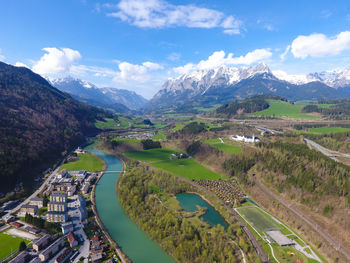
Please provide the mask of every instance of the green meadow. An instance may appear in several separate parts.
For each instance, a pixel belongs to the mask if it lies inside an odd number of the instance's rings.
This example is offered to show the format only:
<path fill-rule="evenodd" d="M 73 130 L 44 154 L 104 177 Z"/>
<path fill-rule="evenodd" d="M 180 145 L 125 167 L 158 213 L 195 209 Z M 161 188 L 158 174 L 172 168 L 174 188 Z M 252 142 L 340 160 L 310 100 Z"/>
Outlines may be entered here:
<path fill-rule="evenodd" d="M 20 244 L 23 240 L 26 244 L 30 242 L 29 241 L 21 238 L 6 234 L 7 233 L 2 232 L 1 234 L 0 232 L 0 260 L 2 260 L 17 250 L 18 250 Z"/>
<path fill-rule="evenodd" d="M 138 143 L 141 141 L 136 139 L 119 138 L 115 138 L 110 141 L 112 141 L 124 143 Z"/>
<path fill-rule="evenodd" d="M 125 155 L 133 159 L 149 162 L 153 166 L 170 172 L 184 177 L 193 180 L 205 179 L 209 179 L 216 180 L 221 179 L 220 175 L 206 168 L 192 159 L 170 159 L 172 153 L 179 152 L 174 150 L 168 149 L 162 149 L 155 149 L 133 152 L 126 152 Z"/>
<path fill-rule="evenodd" d="M 83 154 L 79 154 L 78 156 L 79 160 L 73 162 L 69 162 L 62 165 L 60 169 L 60 170 L 64 169 L 71 170 L 85 170 L 89 172 L 95 172 L 100 171 L 104 168 L 104 163 L 101 159 L 94 155 L 90 153 L 87 153 Z"/>
<path fill-rule="evenodd" d="M 218 138 L 216 139 L 205 140 L 204 143 L 209 145 L 222 151 L 231 154 L 237 154 L 241 152 L 242 150 L 243 149 L 239 146 L 226 143 L 222 143 Z"/>
<path fill-rule="evenodd" d="M 249 114 L 252 116 L 259 116 L 276 117 L 285 118 L 306 119 L 319 119 L 320 117 L 321 116 L 317 116 L 308 114 L 301 113 L 302 108 L 307 105 L 309 104 L 305 103 L 298 103 L 292 104 L 288 102 L 275 100 L 268 100 L 270 104 L 270 107 L 262 111 L 257 112 Z"/>
<path fill-rule="evenodd" d="M 118 117 L 119 123 L 114 120 L 115 119 L 107 118 L 103 121 L 99 121 L 95 122 L 95 127 L 101 129 L 119 129 L 128 128 L 130 125 L 126 118 L 122 117 Z"/>
<path fill-rule="evenodd" d="M 323 127 L 319 128 L 312 128 L 308 129 L 309 134 L 310 133 L 317 134 L 325 134 L 334 133 L 349 132 L 350 130 L 349 128 L 335 127 Z"/>

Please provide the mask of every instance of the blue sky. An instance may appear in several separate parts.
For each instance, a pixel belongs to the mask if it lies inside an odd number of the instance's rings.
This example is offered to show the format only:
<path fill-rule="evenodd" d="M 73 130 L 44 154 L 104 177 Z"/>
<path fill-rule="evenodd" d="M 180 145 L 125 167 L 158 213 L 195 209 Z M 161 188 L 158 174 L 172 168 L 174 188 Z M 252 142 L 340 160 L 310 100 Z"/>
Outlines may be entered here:
<path fill-rule="evenodd" d="M 350 1 L 317 1 L 313 0 L 295 1 L 224 0 L 190 1 L 136 0 L 95 1 L 84 0 L 59 0 L 55 1 L 39 0 L 12 0 L 0 2 L 0 60 L 12 64 L 25 65 L 41 75 L 52 77 L 63 77 L 69 75 L 90 81 L 101 86 L 109 86 L 133 90 L 149 98 L 158 90 L 167 78 L 178 76 L 183 73 L 225 65 L 238 67 L 254 65 L 262 61 L 267 63 L 272 70 L 281 70 L 290 74 L 306 74 L 311 72 L 350 67 Z"/>

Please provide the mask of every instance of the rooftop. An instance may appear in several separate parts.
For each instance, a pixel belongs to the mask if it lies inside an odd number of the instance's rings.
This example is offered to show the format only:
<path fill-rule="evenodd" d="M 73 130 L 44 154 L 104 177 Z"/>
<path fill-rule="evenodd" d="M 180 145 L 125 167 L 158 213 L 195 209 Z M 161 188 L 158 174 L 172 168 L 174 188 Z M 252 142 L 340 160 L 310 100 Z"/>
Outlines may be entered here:
<path fill-rule="evenodd" d="M 268 231 L 266 232 L 275 242 L 281 246 L 285 246 L 294 245 L 295 243 L 294 241 L 290 239 L 281 232 L 282 231 L 276 230 L 271 230 L 273 231 Z"/>

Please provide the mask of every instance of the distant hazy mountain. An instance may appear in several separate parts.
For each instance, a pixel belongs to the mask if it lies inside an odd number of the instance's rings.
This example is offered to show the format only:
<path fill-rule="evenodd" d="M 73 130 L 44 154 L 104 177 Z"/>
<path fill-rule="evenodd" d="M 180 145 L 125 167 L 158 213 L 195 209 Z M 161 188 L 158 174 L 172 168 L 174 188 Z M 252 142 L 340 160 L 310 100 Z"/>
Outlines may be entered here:
<path fill-rule="evenodd" d="M 0 62 L 0 181 L 0 192 L 12 190 L 15 184 L 21 182 L 26 186 L 32 183 L 34 177 L 39 175 L 66 152 L 84 141 L 84 136 L 96 131 L 94 124 L 96 120 L 100 120 L 108 115 L 105 111 L 82 103 L 74 99 L 69 95 L 51 86 L 45 79 L 26 68 L 13 66 Z"/>
<path fill-rule="evenodd" d="M 317 100 L 344 97 L 344 90 L 338 90 L 327 85 L 324 79 L 318 78 L 314 75 L 302 76 L 288 76 L 289 81 L 276 77 L 266 64 L 262 63 L 252 67 L 244 67 L 240 68 L 223 66 L 216 69 L 196 71 L 181 76 L 177 78 L 167 80 L 160 91 L 155 95 L 145 107 L 147 111 L 175 108 L 180 108 L 192 106 L 206 106 L 216 104 L 220 104 L 253 96 L 263 94 L 272 94 L 282 96 L 292 100 Z"/>
<path fill-rule="evenodd" d="M 120 89 L 110 88 L 99 88 L 93 84 L 83 80 L 77 79 L 70 77 L 60 79 L 50 79 L 51 84 L 55 87 L 62 91 L 66 92 L 70 94 L 77 99 L 87 103 L 91 105 L 98 106 L 105 108 L 110 108 L 122 113 L 128 112 L 130 108 L 132 110 L 137 110 L 144 106 L 147 100 L 140 95 L 132 91 Z"/>

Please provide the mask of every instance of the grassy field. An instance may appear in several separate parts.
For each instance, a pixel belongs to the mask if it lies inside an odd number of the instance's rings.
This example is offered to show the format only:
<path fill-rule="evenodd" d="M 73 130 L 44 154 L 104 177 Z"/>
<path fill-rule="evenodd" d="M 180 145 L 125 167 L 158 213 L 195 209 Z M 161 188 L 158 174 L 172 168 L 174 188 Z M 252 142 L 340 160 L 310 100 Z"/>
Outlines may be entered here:
<path fill-rule="evenodd" d="M 333 127 L 322 127 L 320 128 L 312 128 L 308 129 L 308 133 L 319 134 L 339 133 L 340 132 L 349 132 L 350 130 L 349 128 Z"/>
<path fill-rule="evenodd" d="M 276 229 L 281 229 L 281 226 L 268 215 L 259 210 L 258 208 L 254 207 L 243 207 L 238 210 L 240 214 L 242 214 L 247 221 L 255 228 L 260 232 L 269 231 L 267 230 Z"/>
<path fill-rule="evenodd" d="M 174 173 L 189 179 L 193 179 L 197 180 L 202 179 L 210 179 L 214 180 L 221 179 L 220 175 L 206 168 L 195 161 L 191 159 L 179 159 L 170 160 L 171 154 L 178 151 L 173 150 L 169 149 L 150 149 L 152 150 L 147 150 L 135 152 L 126 152 L 125 155 L 133 159 L 150 162 L 152 166 Z"/>
<path fill-rule="evenodd" d="M 87 153 L 83 154 L 79 154 L 78 156 L 79 160 L 73 162 L 69 162 L 62 165 L 60 169 L 60 170 L 64 169 L 71 170 L 85 170 L 89 172 L 93 172 L 100 171 L 103 169 L 104 165 L 103 161 L 96 156 L 90 153 Z"/>
<path fill-rule="evenodd" d="M 263 116 L 278 117 L 285 118 L 306 119 L 318 119 L 321 117 L 319 116 L 312 115 L 301 113 L 301 109 L 308 104 L 306 103 L 298 103 L 292 104 L 288 102 L 273 100 L 268 100 L 270 104 L 270 107 L 264 110 L 259 112 L 251 113 L 250 115 L 259 116 Z"/>
<path fill-rule="evenodd" d="M 19 248 L 19 244 L 23 241 L 26 243 L 29 243 L 29 241 L 21 238 L 12 236 L 2 232 L 1 234 L 0 232 L 0 260 L 2 260 L 8 256 Z"/>
<path fill-rule="evenodd" d="M 100 129 L 119 129 L 128 128 L 130 125 L 126 118 L 122 117 L 118 117 L 119 123 L 118 123 L 114 120 L 110 118 L 106 118 L 105 121 L 97 121 L 94 126 Z"/>
<path fill-rule="evenodd" d="M 216 139 L 205 140 L 205 144 L 207 144 L 224 152 L 231 154 L 237 154 L 241 152 L 242 150 L 242 148 L 241 147 L 237 145 L 233 145 L 225 143 L 222 143 L 218 138 Z"/>
<path fill-rule="evenodd" d="M 153 166 L 160 168 L 165 170 L 179 175 L 189 179 L 199 180 L 201 179 L 216 180 L 221 179 L 220 175 L 208 169 L 191 159 L 183 159 L 179 160 L 172 160 L 156 162 L 152 163 Z"/>
<path fill-rule="evenodd" d="M 169 149 L 159 148 L 155 148 L 157 149 L 152 149 L 148 150 L 131 152 L 126 152 L 125 155 L 133 159 L 137 159 L 138 160 L 151 162 L 160 161 L 170 160 L 171 154 L 179 151 L 177 151 Z"/>

